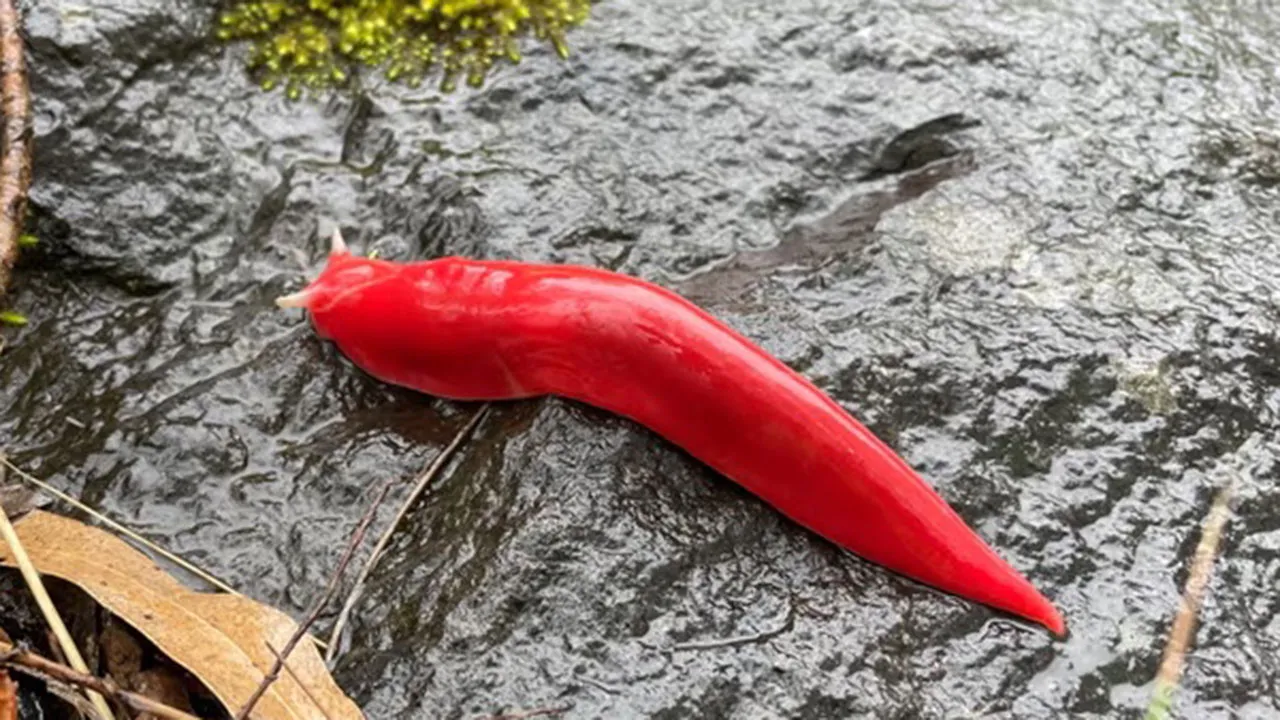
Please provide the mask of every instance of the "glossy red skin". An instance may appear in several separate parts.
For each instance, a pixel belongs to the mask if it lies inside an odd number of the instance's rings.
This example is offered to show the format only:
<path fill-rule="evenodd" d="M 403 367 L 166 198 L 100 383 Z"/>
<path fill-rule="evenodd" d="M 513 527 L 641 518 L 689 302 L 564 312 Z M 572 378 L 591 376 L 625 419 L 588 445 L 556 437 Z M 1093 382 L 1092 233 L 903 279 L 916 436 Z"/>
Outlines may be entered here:
<path fill-rule="evenodd" d="M 440 397 L 464 400 L 493 400 L 558 395 L 611 411 L 646 426 L 758 496 L 802 526 L 867 559 L 925 584 L 1038 622 L 1060 637 L 1066 628 L 1058 611 L 979 537 L 897 454 L 810 382 L 701 309 L 668 290 L 631 277 L 591 268 L 446 258 L 402 265 L 337 253 L 305 294 L 316 332 L 333 342 L 358 366 L 378 379 Z"/>

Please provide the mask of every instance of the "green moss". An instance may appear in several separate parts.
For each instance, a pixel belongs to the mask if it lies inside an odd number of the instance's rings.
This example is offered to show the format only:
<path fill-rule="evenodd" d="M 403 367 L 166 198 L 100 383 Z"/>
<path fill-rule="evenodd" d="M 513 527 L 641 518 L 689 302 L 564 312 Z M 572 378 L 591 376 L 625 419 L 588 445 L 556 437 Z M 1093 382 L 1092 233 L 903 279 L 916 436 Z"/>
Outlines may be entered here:
<path fill-rule="evenodd" d="M 1157 688 L 1149 705 L 1144 720 L 1168 720 L 1173 706 L 1173 688 L 1162 682 L 1157 682 Z"/>
<path fill-rule="evenodd" d="M 587 19 L 592 0 L 242 0 L 220 15 L 218 34 L 225 41 L 247 41 L 250 45 L 248 65 L 256 80 L 267 90 L 283 86 L 289 98 L 298 98 L 303 92 L 326 89 L 344 82 L 355 65 L 381 67 L 389 79 L 417 87 L 433 70 L 439 70 L 441 90 L 451 92 L 461 78 L 474 87 L 482 84 L 496 61 L 520 62 L 518 38 L 528 35 L 550 43 L 563 58 L 568 53 L 563 33 Z"/>

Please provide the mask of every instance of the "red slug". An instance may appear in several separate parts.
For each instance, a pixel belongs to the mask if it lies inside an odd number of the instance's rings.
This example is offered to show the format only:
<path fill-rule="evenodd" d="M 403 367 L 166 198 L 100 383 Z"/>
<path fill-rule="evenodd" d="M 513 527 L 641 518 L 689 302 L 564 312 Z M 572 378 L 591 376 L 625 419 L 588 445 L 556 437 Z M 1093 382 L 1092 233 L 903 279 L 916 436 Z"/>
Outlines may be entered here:
<path fill-rule="evenodd" d="M 1060 637 L 1066 630 L 1061 614 L 1023 577 L 1000 558 L 906 462 L 812 383 L 695 305 L 659 286 L 620 274 L 585 267 L 445 258 L 409 264 L 353 256 L 336 233 L 326 268 L 304 291 L 277 299 L 278 306 L 307 308 L 319 337 L 332 340 L 349 359 L 376 379 L 455 400 L 503 400 L 555 394 L 610 411 L 642 424 L 753 493 L 802 526 L 868 560 L 936 588 L 1038 622 Z"/>

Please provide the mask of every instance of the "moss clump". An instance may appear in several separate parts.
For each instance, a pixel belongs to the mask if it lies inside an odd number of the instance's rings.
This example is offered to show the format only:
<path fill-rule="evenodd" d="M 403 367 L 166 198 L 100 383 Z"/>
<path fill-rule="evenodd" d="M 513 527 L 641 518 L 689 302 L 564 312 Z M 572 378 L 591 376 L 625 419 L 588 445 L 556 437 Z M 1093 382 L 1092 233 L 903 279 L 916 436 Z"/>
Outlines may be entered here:
<path fill-rule="evenodd" d="M 587 20 L 592 0 L 241 0 L 220 15 L 218 34 L 222 40 L 248 40 L 251 46 L 247 65 L 265 90 L 284 86 L 289 97 L 298 98 L 304 90 L 320 90 L 343 83 L 355 64 L 383 68 L 388 79 L 416 86 L 437 66 L 441 72 L 441 90 L 451 92 L 461 77 L 474 87 L 482 84 L 496 60 L 518 63 L 521 56 L 516 39 L 527 34 L 551 43 L 563 58 L 568 54 L 564 31 Z"/>

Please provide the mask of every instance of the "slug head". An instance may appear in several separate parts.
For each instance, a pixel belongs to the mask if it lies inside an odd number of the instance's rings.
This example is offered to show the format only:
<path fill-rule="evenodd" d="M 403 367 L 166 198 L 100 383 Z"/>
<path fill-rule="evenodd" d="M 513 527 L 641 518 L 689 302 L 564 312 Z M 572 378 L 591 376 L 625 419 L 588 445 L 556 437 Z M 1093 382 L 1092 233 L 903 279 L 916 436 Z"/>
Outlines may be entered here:
<path fill-rule="evenodd" d="M 331 247 L 325 269 L 301 291 L 276 298 L 276 305 L 282 308 L 304 308 L 309 312 L 317 332 L 322 338 L 333 339 L 342 334 L 342 329 L 350 329 L 379 316 L 377 295 L 369 292 L 398 276 L 398 269 L 393 263 L 352 255 L 338 230 L 331 236 Z"/>
<path fill-rule="evenodd" d="M 353 364 L 379 380 L 433 394 L 459 396 L 467 395 L 475 364 L 457 362 L 453 351 L 457 338 L 458 319 L 445 319 L 454 324 L 439 333 L 441 316 L 423 303 L 424 286 L 422 264 L 402 264 L 350 254 L 340 235 L 335 232 L 327 263 L 318 276 L 299 292 L 278 298 L 275 303 L 282 308 L 302 308 L 307 310 L 318 338 L 331 342 Z"/>

